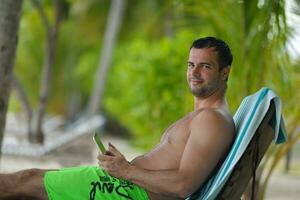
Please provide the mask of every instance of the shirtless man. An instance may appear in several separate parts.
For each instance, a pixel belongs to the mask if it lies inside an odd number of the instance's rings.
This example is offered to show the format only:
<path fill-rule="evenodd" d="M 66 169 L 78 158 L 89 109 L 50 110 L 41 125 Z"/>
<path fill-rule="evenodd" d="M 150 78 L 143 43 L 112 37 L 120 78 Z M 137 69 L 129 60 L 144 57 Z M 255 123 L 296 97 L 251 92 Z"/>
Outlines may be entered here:
<path fill-rule="evenodd" d="M 76 199 L 81 200 L 85 199 L 96 200 L 110 199 L 155 200 L 181 200 L 189 196 L 199 188 L 210 176 L 226 155 L 234 139 L 234 124 L 226 102 L 225 95 L 232 58 L 230 50 L 226 43 L 221 40 L 211 37 L 197 39 L 192 44 L 189 55 L 187 70 L 187 81 L 194 98 L 194 111 L 188 114 L 169 127 L 163 135 L 159 144 L 151 151 L 128 162 L 122 154 L 110 143 L 106 154 L 98 154 L 99 167 L 83 167 L 51 171 L 35 169 L 27 170 L 11 174 L 0 175 L 0 199 L 40 199 L 61 200 Z"/>

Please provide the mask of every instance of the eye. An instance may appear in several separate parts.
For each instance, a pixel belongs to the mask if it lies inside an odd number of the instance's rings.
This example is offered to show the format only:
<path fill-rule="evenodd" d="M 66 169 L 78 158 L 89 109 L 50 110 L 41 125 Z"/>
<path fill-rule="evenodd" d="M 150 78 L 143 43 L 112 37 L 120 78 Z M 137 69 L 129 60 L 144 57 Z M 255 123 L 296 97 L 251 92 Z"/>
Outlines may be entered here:
<path fill-rule="evenodd" d="M 207 64 L 203 64 L 202 66 L 207 69 L 211 69 L 211 65 Z"/>
<path fill-rule="evenodd" d="M 188 64 L 188 68 L 193 68 L 194 66 L 194 64 L 189 62 Z"/>

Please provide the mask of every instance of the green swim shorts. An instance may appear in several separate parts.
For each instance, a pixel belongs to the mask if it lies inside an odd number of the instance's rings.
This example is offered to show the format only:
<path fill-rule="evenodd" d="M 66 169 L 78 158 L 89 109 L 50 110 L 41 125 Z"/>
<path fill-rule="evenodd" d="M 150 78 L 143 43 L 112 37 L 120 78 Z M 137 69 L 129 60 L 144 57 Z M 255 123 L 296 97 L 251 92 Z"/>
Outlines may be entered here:
<path fill-rule="evenodd" d="M 44 185 L 46 189 L 48 196 L 48 200 L 149 200 L 148 196 L 144 189 L 128 181 L 120 179 L 115 178 L 107 174 L 105 171 L 98 167 L 94 166 L 83 166 L 81 167 L 67 168 L 59 170 L 46 172 L 44 178 Z"/>

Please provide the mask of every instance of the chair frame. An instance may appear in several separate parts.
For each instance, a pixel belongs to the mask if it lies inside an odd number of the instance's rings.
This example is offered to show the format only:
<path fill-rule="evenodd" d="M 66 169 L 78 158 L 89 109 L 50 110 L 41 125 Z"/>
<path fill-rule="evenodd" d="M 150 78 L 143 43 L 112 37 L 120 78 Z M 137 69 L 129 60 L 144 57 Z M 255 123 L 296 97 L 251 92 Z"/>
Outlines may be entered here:
<path fill-rule="evenodd" d="M 229 178 L 226 182 L 223 188 L 216 199 L 221 200 L 236 200 L 240 199 L 248 184 L 251 178 L 253 178 L 253 183 L 252 187 L 253 193 L 255 186 L 255 173 L 258 166 L 275 135 L 275 103 L 271 100 L 270 106 L 266 114 L 247 147 L 244 153 L 234 168 L 232 173 Z M 252 192 L 252 199 L 254 198 Z"/>

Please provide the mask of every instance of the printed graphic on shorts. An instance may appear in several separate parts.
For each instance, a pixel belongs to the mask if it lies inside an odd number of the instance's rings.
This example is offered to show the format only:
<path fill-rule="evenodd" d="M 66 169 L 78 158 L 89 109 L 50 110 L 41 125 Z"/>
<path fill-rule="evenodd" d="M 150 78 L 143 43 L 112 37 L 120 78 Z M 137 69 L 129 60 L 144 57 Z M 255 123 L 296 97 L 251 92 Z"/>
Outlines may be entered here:
<path fill-rule="evenodd" d="M 91 200 L 96 200 L 96 193 L 99 192 L 104 194 L 108 194 L 112 195 L 112 194 L 120 196 L 120 198 L 122 197 L 129 200 L 134 200 L 126 193 L 124 193 L 124 189 L 128 189 L 128 188 L 132 190 L 134 189 L 133 183 L 130 182 L 125 180 L 120 180 L 112 177 L 106 176 L 99 176 L 100 180 L 94 181 L 91 182 L 90 199 Z M 122 189 L 123 187 L 123 191 Z"/>

